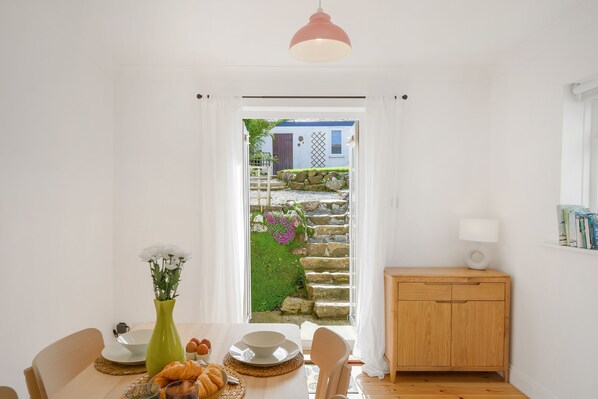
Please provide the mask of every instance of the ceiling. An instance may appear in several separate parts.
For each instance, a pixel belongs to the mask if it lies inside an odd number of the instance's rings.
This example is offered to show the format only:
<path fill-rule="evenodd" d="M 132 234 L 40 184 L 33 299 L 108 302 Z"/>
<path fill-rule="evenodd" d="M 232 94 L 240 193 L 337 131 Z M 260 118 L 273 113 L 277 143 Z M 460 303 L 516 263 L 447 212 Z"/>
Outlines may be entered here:
<path fill-rule="evenodd" d="M 518 41 L 546 27 L 581 0 L 323 0 L 323 9 L 332 15 L 333 21 L 345 29 L 352 40 L 353 52 L 346 59 L 330 64 L 336 66 L 392 67 L 410 65 L 459 65 L 478 66 L 490 64 L 500 52 L 516 45 Z M 103 20 L 95 22 L 117 64 L 132 65 L 266 66 L 306 66 L 288 55 L 288 45 L 293 34 L 317 8 L 317 0 L 122 0 L 112 2 L 111 9 L 102 9 Z M 101 2 L 96 4 L 107 6 L 110 2 Z"/>

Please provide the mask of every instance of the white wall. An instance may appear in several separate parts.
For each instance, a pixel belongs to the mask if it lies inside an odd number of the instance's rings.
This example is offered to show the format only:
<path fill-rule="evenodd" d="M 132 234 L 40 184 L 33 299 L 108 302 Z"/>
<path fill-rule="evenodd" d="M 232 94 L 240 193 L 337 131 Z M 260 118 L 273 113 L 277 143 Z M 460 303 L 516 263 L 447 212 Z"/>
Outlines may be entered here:
<path fill-rule="evenodd" d="M 59 338 L 80 329 L 91 326 L 99 328 L 106 334 L 110 331 L 113 320 L 112 242 L 113 108 L 112 71 L 104 66 L 107 59 L 88 32 L 92 23 L 86 18 L 94 10 L 71 1 L 66 9 L 63 2 L 19 2 L 3 2 L 0 17 L 0 51 L 2 58 L 0 69 L 0 248 L 1 255 L 0 302 L 0 384 L 15 387 L 20 397 L 27 397 L 23 373 L 39 350 Z"/>
<path fill-rule="evenodd" d="M 588 1 L 547 28 L 502 56 L 495 72 L 493 83 L 493 138 L 490 144 L 493 150 L 492 208 L 503 224 L 500 240 L 500 266 L 513 275 L 512 344 L 512 382 L 532 398 L 594 398 L 598 389 L 595 373 L 598 354 L 598 320 L 595 316 L 598 302 L 598 259 L 596 255 L 582 254 L 540 246 L 545 241 L 557 242 L 556 206 L 560 196 L 561 139 L 563 108 L 563 87 L 567 84 L 588 76 L 598 73 L 598 54 L 595 50 L 598 33 L 598 3 Z"/>
<path fill-rule="evenodd" d="M 344 95 L 367 94 L 410 94 L 405 103 L 403 145 L 397 151 L 396 170 L 386 171 L 388 179 L 402 179 L 401 210 L 396 249 L 396 265 L 461 265 L 461 243 L 457 240 L 459 216 L 485 216 L 488 210 L 487 173 L 489 98 L 490 86 L 487 72 L 482 69 L 444 68 L 440 69 L 410 68 L 389 70 L 310 68 L 303 69 L 243 68 L 233 69 L 122 67 L 116 84 L 115 139 L 115 226 L 114 230 L 116 317 L 131 323 L 154 319 L 149 271 L 137 258 L 140 249 L 155 242 L 173 242 L 197 254 L 199 239 L 199 206 L 204 188 L 199 179 L 199 161 L 196 156 L 203 140 L 197 135 L 199 122 L 196 93 L 231 94 L 304 95 L 331 94 Z M 195 282 L 202 278 L 210 278 L 210 265 L 199 265 L 193 258 L 185 268 L 175 313 L 177 321 L 202 320 L 196 305 L 198 296 Z"/>

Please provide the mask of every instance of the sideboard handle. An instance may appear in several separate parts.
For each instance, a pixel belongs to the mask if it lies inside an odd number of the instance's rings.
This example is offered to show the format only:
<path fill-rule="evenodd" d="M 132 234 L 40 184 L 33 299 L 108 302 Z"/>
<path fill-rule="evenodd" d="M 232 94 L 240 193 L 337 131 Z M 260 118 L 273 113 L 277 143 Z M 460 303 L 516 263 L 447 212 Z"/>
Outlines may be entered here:
<path fill-rule="evenodd" d="M 449 300 L 435 300 L 435 302 L 441 304 L 446 303 L 450 304 L 452 302 Z"/>
<path fill-rule="evenodd" d="M 453 283 L 453 285 L 480 285 L 480 282 L 456 282 L 458 283 Z"/>
<path fill-rule="evenodd" d="M 455 304 L 463 304 L 469 302 L 466 300 L 453 300 L 452 303 Z"/>

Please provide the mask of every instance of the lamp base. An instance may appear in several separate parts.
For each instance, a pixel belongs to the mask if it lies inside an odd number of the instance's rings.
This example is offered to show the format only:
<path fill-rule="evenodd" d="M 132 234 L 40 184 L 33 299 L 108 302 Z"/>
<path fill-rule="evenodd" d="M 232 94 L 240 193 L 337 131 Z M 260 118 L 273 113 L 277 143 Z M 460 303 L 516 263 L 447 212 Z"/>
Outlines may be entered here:
<path fill-rule="evenodd" d="M 466 265 L 471 269 L 480 270 L 484 270 L 488 268 L 490 264 L 491 259 L 491 255 L 487 247 L 480 243 L 478 244 L 473 244 L 467 247 L 464 253 L 465 261 Z"/>

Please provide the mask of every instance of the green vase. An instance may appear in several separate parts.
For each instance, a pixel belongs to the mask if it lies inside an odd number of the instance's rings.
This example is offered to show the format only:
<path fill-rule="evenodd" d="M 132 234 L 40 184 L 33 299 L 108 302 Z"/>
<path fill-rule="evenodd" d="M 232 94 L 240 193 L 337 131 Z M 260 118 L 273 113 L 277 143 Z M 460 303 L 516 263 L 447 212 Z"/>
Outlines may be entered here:
<path fill-rule="evenodd" d="M 150 378 L 159 372 L 169 363 L 174 361 L 185 362 L 185 353 L 177 330 L 173 320 L 173 311 L 176 300 L 168 300 L 164 301 L 154 300 L 156 311 L 156 323 L 149 343 L 147 348 L 146 359 L 146 367 Z"/>

